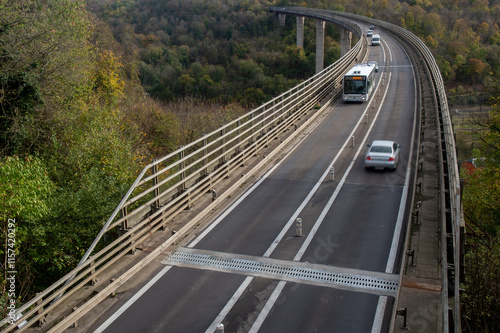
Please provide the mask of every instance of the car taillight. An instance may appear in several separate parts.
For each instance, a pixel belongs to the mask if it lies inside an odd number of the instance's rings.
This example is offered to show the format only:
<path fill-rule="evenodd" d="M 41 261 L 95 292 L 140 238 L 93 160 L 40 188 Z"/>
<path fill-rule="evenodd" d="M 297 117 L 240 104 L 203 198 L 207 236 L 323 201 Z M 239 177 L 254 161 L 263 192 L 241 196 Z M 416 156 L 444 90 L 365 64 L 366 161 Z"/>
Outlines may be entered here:
<path fill-rule="evenodd" d="M 370 156 L 366 156 L 365 160 L 366 159 L 367 160 L 371 160 L 371 157 Z"/>
<path fill-rule="evenodd" d="M 390 157 L 388 161 L 393 162 L 391 161 L 395 161 L 395 158 L 391 157 Z"/>

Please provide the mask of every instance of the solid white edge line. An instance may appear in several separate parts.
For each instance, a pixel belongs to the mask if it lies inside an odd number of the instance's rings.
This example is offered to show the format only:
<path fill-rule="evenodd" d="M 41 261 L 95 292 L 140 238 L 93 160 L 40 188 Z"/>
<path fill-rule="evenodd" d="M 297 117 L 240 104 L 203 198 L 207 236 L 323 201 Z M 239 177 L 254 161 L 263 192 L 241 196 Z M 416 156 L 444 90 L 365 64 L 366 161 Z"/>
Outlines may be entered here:
<path fill-rule="evenodd" d="M 401 198 L 401 202 L 399 207 L 397 220 L 395 228 L 395 232 L 392 241 L 391 247 L 385 272 L 389 273 L 393 271 L 400 238 L 401 233 L 403 224 L 404 214 L 406 206 L 406 202 L 408 195 L 408 185 L 407 181 L 409 180 L 409 174 L 407 173 L 404 186 L 403 191 Z"/>
<path fill-rule="evenodd" d="M 386 296 L 380 296 L 379 299 L 374 319 L 374 324 L 373 322 L 371 333 L 377 333 L 381 332 L 383 322 L 383 318 L 387 302 L 388 297 Z"/>
<path fill-rule="evenodd" d="M 217 329 L 217 325 L 219 325 L 223 320 L 241 296 L 250 283 L 253 279 L 253 276 L 248 276 L 233 295 L 229 301 L 216 318 L 206 331 L 206 333 L 212 333 Z"/>
<path fill-rule="evenodd" d="M 405 178 L 404 186 L 399 209 L 395 230 L 387 263 L 385 273 L 391 273 L 394 269 L 395 261 L 403 224 L 404 213 L 406 208 L 406 204 L 409 188 L 410 168 L 407 168 Z M 387 299 L 383 300 L 381 296 L 378 303 L 375 317 L 374 318 L 374 323 L 372 327 L 372 333 L 380 333 L 386 306 L 387 304 Z M 412 131 L 410 147 L 413 147 L 415 135 L 415 126 L 414 124 Z M 414 119 L 416 120 L 417 97 L 415 93 L 414 110 Z M 410 66 L 412 69 L 414 80 L 414 87 L 416 87 L 415 74 L 413 66 Z M 409 161 L 408 165 L 411 165 L 412 157 L 410 153 L 409 157 Z"/>
<path fill-rule="evenodd" d="M 410 176 L 410 168 L 408 167 L 406 171 L 404 186 L 399 209 L 395 231 L 391 247 L 385 272 L 390 274 L 394 269 L 396 256 L 401 233 L 403 224 L 404 214 L 406 207 L 406 202 L 408 197 Z M 412 131 L 410 147 L 414 147 L 414 143 L 416 127 L 414 124 Z M 414 121 L 416 120 L 417 104 L 417 97 L 415 93 L 414 110 Z M 412 70 L 414 79 L 413 81 L 415 89 L 416 87 L 415 73 L 412 65 Z M 412 163 L 412 155 L 410 151 L 408 165 L 409 167 Z"/>
<path fill-rule="evenodd" d="M 171 266 L 166 266 L 152 279 L 143 287 L 131 298 L 117 311 L 110 317 L 100 326 L 93 333 L 102 333 L 109 326 L 122 314 L 138 299 L 149 289 L 167 272 L 173 267 Z"/>
<path fill-rule="evenodd" d="M 281 281 L 280 281 L 276 288 L 267 302 L 249 331 L 249 333 L 254 333 L 258 332 L 258 331 L 274 305 L 285 286 L 287 282 Z"/>

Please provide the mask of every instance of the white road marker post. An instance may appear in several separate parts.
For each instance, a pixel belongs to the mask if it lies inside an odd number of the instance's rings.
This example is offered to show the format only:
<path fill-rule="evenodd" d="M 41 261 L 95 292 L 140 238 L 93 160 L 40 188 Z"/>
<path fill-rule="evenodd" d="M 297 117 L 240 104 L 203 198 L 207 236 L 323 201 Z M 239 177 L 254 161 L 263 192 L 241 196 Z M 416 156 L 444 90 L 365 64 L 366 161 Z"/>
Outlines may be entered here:
<path fill-rule="evenodd" d="M 294 236 L 298 237 L 302 237 L 302 220 L 301 218 L 297 218 L 296 221 L 296 235 Z"/>

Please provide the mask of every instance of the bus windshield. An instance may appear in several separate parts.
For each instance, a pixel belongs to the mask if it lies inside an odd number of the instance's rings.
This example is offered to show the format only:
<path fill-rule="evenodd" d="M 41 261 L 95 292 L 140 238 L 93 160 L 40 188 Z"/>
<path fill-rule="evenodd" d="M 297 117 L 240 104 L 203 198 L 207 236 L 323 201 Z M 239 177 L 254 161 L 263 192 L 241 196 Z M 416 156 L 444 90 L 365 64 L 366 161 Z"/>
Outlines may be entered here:
<path fill-rule="evenodd" d="M 366 92 L 366 78 L 363 76 L 345 76 L 344 79 L 344 94 L 365 94 Z"/>

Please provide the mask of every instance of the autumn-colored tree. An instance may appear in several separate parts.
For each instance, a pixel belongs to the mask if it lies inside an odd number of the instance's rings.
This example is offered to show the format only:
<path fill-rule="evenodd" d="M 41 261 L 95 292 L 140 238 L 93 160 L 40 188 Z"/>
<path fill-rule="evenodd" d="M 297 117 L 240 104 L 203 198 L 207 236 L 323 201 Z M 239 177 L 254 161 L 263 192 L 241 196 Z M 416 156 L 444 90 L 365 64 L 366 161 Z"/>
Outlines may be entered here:
<path fill-rule="evenodd" d="M 500 321 L 498 315 L 500 311 L 500 263 L 500 134 L 500 85 L 497 81 L 492 98 L 492 109 L 487 116 L 474 119 L 473 124 L 476 129 L 475 135 L 481 142 L 479 161 L 483 164 L 472 175 L 464 173 L 465 183 L 463 195 L 464 210 L 467 225 L 471 231 L 467 239 L 468 250 L 465 259 L 466 279 L 463 283 L 464 292 L 461 301 L 463 309 L 462 324 L 466 332 L 495 332 L 500 330 Z"/>
<path fill-rule="evenodd" d="M 90 69 L 89 57 L 90 47 L 89 40 L 91 32 L 88 14 L 85 10 L 85 1 L 81 0 L 43 1 L 28 0 L 24 1 L 1 1 L 0 23 L 0 149 L 5 153 L 24 153 L 44 141 L 47 129 L 41 130 L 39 122 L 44 123 L 48 120 L 57 118 L 53 111 L 65 109 L 67 105 L 72 103 L 85 85 L 86 78 Z"/>
<path fill-rule="evenodd" d="M 94 72 L 94 76 L 92 80 L 94 84 L 94 88 L 105 100 L 105 104 L 115 104 L 123 94 L 124 86 L 124 82 L 120 76 L 120 70 L 123 65 L 119 61 L 111 51 L 105 50 L 102 53 L 98 54 L 98 57 Z"/>
<path fill-rule="evenodd" d="M 477 82 L 478 78 L 480 78 L 483 71 L 487 68 L 487 64 L 482 61 L 482 60 L 475 58 L 471 58 L 468 65 L 470 77 L 472 79 L 472 83 L 473 83 Z"/>
<path fill-rule="evenodd" d="M 124 129 L 124 114 L 121 109 L 125 88 L 131 98 L 138 93 L 125 86 L 122 64 L 112 50 L 100 49 L 105 43 L 94 34 L 92 21 L 83 0 L 51 0 L 47 1 L 28 0 L 24 1 L 0 1 L 0 141 L 1 145 L 0 170 L 0 201 L 2 205 L 2 235 L 5 239 L 5 219 L 16 219 L 16 240 L 20 270 L 18 285 L 22 287 L 18 296 L 22 298 L 33 296 L 35 291 L 54 282 L 77 263 L 134 178 L 139 162 L 136 157 L 138 136 L 135 128 Z"/>

